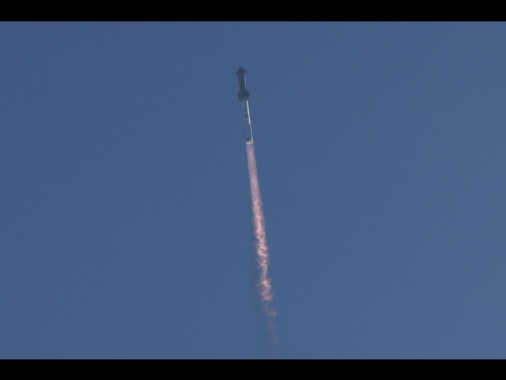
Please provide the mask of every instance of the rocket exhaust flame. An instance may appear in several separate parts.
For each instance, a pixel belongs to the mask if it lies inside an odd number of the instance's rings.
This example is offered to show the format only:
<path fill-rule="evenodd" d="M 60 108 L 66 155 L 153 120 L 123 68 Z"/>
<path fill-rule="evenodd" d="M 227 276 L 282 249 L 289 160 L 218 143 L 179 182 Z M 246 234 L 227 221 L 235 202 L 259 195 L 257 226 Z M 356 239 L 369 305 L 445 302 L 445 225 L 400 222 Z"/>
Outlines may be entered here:
<path fill-rule="evenodd" d="M 271 305 L 273 298 L 272 285 L 268 275 L 269 253 L 267 243 L 265 224 L 261 197 L 256 164 L 254 148 L 254 144 L 246 144 L 251 194 L 252 221 L 254 230 L 257 261 L 260 272 L 258 286 L 259 291 L 266 315 L 269 317 L 273 317 L 277 314 Z"/>

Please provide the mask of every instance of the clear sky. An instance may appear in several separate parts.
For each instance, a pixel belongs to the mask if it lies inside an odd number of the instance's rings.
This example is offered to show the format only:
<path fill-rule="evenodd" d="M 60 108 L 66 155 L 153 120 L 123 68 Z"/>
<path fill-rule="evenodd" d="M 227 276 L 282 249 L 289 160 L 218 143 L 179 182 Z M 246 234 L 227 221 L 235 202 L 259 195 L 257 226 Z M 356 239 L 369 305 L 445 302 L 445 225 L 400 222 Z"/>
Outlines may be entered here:
<path fill-rule="evenodd" d="M 271 256 L 270 267 L 279 342 L 277 358 L 506 358 L 506 176 L 506 23 L 322 22 L 13 23 L 1 22 L 0 37 L 0 358 L 271 358 L 271 349 L 256 288 L 258 273 L 254 257 L 242 107 L 238 99 L 237 67 L 246 68 L 258 169 Z"/>

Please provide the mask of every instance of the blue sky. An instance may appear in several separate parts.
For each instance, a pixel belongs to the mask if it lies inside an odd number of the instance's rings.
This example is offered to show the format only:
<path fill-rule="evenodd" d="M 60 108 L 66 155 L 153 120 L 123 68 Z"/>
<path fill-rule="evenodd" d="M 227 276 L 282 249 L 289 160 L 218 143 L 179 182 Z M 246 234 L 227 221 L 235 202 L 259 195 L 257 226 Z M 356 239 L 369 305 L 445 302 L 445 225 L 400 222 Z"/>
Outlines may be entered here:
<path fill-rule="evenodd" d="M 0 358 L 264 358 L 272 355 L 256 288 L 257 271 L 254 255 L 242 113 L 235 72 L 240 65 L 247 70 L 253 133 L 271 257 L 270 267 L 279 340 L 276 358 L 504 358 L 506 354 L 505 206 L 506 132 L 506 27 L 505 23 L 325 22 L 85 22 L 1 23 L 0 28 L 0 259 Z"/>

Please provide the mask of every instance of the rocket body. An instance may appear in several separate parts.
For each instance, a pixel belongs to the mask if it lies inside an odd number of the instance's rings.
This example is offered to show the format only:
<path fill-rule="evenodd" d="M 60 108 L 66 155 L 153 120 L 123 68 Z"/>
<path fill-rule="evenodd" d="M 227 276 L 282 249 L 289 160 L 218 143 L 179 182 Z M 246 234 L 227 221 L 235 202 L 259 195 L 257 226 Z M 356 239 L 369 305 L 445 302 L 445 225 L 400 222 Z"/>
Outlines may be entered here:
<path fill-rule="evenodd" d="M 247 72 L 241 66 L 236 73 L 239 77 L 239 84 L 240 90 L 238 96 L 240 101 L 249 100 L 249 92 L 247 89 L 245 75 Z"/>
<path fill-rule="evenodd" d="M 250 116 L 249 107 L 249 100 L 245 100 L 243 101 L 244 111 L 244 127 L 245 139 L 247 144 L 252 144 L 253 142 L 252 129 Z"/>
<path fill-rule="evenodd" d="M 251 122 L 250 112 L 249 107 L 249 92 L 246 85 L 246 81 L 245 76 L 246 72 L 241 66 L 236 73 L 239 77 L 239 91 L 238 96 L 239 100 L 243 103 L 244 111 L 244 127 L 245 139 L 247 144 L 252 144 L 253 140 Z"/>

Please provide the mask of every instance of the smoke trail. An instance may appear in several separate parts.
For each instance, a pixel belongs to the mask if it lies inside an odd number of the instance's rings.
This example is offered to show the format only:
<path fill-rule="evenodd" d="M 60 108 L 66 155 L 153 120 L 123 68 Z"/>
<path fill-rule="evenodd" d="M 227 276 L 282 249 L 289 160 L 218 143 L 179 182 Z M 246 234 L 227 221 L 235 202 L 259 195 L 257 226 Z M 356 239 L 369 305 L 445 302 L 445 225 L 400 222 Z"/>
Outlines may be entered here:
<path fill-rule="evenodd" d="M 272 308 L 273 294 L 271 282 L 268 276 L 269 253 L 267 244 L 265 224 L 256 164 L 254 148 L 253 144 L 246 144 L 251 194 L 252 221 L 254 229 L 256 254 L 259 271 L 259 278 L 258 287 L 267 321 L 269 331 L 275 343 L 277 343 L 277 339 L 275 335 L 273 318 L 276 316 L 277 312 Z"/>

